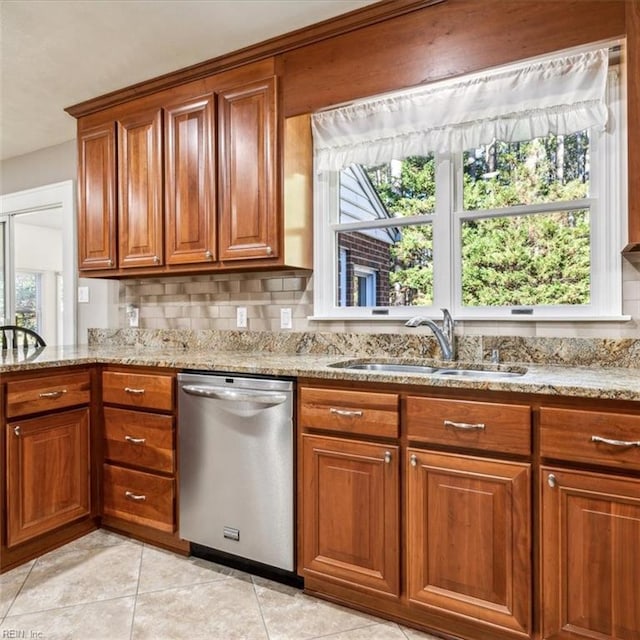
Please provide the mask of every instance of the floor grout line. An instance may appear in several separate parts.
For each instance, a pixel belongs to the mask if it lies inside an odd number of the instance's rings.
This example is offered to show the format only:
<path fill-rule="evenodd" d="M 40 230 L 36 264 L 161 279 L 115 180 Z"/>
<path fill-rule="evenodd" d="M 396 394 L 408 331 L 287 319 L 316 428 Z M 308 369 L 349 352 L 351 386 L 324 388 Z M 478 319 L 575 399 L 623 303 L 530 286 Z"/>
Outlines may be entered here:
<path fill-rule="evenodd" d="M 61 606 L 35 610 L 5 616 L 4 621 L 11 617 L 19 617 L 47 613 L 84 606 L 96 604 L 100 604 L 134 597 L 134 594 L 126 594 L 100 600 L 89 600 Z"/>
<path fill-rule="evenodd" d="M 144 552 L 146 545 L 144 542 L 141 549 L 139 562 L 138 569 L 138 579 L 136 585 L 136 589 L 134 597 L 133 609 L 131 619 L 130 640 L 133 640 L 134 627 L 135 623 L 135 617 L 137 605 L 137 601 L 139 590 L 141 574 Z"/>
<path fill-rule="evenodd" d="M 37 563 L 40 558 L 36 558 L 32 564 L 23 581 L 19 588 L 16 592 L 10 604 L 5 613 L 0 620 L 0 625 L 8 617 L 14 605 L 17 598 L 21 594 L 28 579 Z"/>
<path fill-rule="evenodd" d="M 265 629 L 267 640 L 270 640 L 270 636 L 267 624 L 265 619 L 260 601 L 256 588 L 256 584 L 254 578 L 251 574 L 250 577 L 254 594 L 258 607 L 259 612 Z"/>

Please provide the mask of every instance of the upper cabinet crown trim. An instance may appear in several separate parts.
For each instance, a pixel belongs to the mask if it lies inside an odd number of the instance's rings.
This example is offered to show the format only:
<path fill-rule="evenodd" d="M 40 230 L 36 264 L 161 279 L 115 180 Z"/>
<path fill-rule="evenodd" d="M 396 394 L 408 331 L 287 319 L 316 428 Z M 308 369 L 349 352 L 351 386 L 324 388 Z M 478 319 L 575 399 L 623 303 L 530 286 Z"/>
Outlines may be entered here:
<path fill-rule="evenodd" d="M 311 44 L 436 4 L 439 4 L 447 0 L 382 0 L 382 1 L 288 33 L 212 59 L 129 86 L 65 108 L 66 112 L 77 118 L 144 96 L 187 82 L 200 79 L 208 76 Z"/>

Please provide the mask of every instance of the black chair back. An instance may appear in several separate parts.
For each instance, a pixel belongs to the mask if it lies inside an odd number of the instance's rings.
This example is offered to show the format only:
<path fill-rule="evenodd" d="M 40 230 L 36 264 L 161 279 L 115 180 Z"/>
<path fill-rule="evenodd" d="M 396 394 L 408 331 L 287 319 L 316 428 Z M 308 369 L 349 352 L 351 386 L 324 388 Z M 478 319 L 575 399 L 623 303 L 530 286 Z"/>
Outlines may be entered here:
<path fill-rule="evenodd" d="M 0 346 L 3 351 L 10 349 L 22 348 L 26 350 L 30 347 L 44 347 L 46 344 L 42 337 L 38 335 L 35 331 L 26 328 L 13 325 L 0 326 Z"/>

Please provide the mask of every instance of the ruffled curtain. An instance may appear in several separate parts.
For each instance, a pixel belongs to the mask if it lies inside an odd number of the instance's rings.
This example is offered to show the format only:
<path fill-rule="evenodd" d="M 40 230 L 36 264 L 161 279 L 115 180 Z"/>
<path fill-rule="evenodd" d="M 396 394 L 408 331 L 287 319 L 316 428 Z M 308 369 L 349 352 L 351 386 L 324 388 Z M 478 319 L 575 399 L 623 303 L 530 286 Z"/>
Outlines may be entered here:
<path fill-rule="evenodd" d="M 312 120 L 316 165 L 317 170 L 339 170 L 352 163 L 370 165 L 389 161 L 393 159 L 439 151 L 460 151 L 491 143 L 495 139 L 506 141 L 521 141 L 552 134 L 570 134 L 596 125 L 605 126 L 607 119 L 605 96 L 609 51 L 602 49 L 560 58 L 536 62 L 452 81 L 441 82 L 403 93 L 371 100 L 314 114 Z"/>

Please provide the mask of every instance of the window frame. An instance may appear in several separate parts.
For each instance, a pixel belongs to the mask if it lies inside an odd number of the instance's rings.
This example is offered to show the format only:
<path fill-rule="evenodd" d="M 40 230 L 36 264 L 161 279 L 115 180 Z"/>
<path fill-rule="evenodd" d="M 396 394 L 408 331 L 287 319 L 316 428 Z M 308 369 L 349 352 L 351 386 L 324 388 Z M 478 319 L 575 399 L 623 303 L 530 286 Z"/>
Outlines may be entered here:
<path fill-rule="evenodd" d="M 447 306 L 459 320 L 558 321 L 601 321 L 626 319 L 622 314 L 622 266 L 620 251 L 625 242 L 626 222 L 626 157 L 627 133 L 626 129 L 624 67 L 620 64 L 609 69 L 606 96 L 610 122 L 604 132 L 592 127 L 590 139 L 590 154 L 593 160 L 590 172 L 589 197 L 579 200 L 507 207 L 497 210 L 462 210 L 463 169 L 461 152 L 435 154 L 436 206 L 433 214 L 358 223 L 339 223 L 339 171 L 314 172 L 314 320 L 364 320 L 404 319 L 417 315 L 440 317 L 440 309 Z M 471 307 L 462 305 L 462 254 L 460 242 L 461 228 L 463 220 L 541 213 L 585 208 L 589 209 L 591 258 L 590 304 L 511 307 Z M 433 304 L 429 306 L 337 307 L 337 240 L 339 232 L 376 228 L 405 226 L 417 223 L 433 224 Z M 516 313 L 521 308 L 534 310 L 531 314 Z"/>

